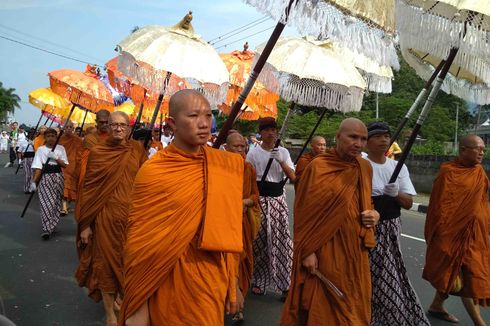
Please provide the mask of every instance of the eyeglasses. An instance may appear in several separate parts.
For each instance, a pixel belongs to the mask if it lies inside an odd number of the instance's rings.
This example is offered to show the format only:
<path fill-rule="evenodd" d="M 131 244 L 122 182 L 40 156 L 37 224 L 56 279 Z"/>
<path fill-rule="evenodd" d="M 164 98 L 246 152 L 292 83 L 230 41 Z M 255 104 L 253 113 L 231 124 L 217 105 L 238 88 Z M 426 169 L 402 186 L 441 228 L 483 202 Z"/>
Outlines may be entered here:
<path fill-rule="evenodd" d="M 125 129 L 129 126 L 128 124 L 120 123 L 111 123 L 110 126 L 112 129 L 117 130 L 118 128 Z"/>

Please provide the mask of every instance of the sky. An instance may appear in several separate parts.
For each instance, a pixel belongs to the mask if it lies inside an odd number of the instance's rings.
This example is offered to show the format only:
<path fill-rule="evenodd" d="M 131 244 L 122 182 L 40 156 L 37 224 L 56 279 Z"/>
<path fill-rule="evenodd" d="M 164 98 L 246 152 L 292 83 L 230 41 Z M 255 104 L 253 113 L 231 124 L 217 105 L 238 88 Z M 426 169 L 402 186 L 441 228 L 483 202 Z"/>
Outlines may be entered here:
<path fill-rule="evenodd" d="M 117 0 L 0 0 L 0 80 L 5 88 L 15 88 L 17 93 L 21 98 L 21 109 L 16 110 L 14 119 L 20 123 L 35 124 L 40 116 L 40 110 L 28 103 L 28 92 L 41 87 L 49 87 L 48 72 L 59 69 L 70 69 L 85 70 L 86 64 L 63 58 L 3 39 L 2 36 L 87 62 L 103 66 L 106 61 L 118 54 L 113 50 L 117 44 L 128 35 L 134 26 L 158 25 L 171 26 L 180 21 L 190 9 L 194 12 L 192 23 L 196 33 L 200 34 L 204 40 L 210 40 L 263 17 L 258 11 L 239 0 L 215 0 L 211 1 L 195 0 L 139 0 L 135 1 Z M 276 22 L 269 20 L 215 45 L 218 52 L 229 52 L 243 48 L 243 44 L 248 40 L 251 50 L 268 39 Z M 286 28 L 282 35 L 293 35 L 297 33 L 291 28 Z M 231 44 L 230 43 L 255 33 L 259 34 Z M 223 44 L 227 47 L 217 48 Z"/>

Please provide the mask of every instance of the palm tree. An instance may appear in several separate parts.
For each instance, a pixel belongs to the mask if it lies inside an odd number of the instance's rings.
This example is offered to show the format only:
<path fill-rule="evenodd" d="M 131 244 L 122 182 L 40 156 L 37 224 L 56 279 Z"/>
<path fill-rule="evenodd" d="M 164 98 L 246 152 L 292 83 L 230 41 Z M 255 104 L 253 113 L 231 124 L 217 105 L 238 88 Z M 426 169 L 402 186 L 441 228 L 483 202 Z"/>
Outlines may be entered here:
<path fill-rule="evenodd" d="M 16 108 L 20 108 L 20 103 L 21 99 L 15 92 L 15 88 L 4 88 L 2 82 L 0 82 L 0 121 L 6 121 L 9 113 L 14 113 Z"/>

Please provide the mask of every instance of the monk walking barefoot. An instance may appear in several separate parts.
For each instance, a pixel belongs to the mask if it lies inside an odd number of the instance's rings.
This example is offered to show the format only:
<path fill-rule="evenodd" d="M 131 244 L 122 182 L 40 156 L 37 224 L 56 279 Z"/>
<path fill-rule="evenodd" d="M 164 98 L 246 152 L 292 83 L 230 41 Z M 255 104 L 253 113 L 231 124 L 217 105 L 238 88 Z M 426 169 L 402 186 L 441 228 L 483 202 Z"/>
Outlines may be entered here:
<path fill-rule="evenodd" d="M 127 239 L 124 258 L 125 291 L 120 314 L 120 325 L 223 325 L 225 312 L 233 315 L 236 311 L 236 281 L 237 263 L 234 255 L 242 252 L 242 208 L 244 161 L 240 155 L 207 147 L 206 143 L 210 135 L 212 120 L 211 108 L 205 97 L 197 91 L 188 89 L 177 92 L 170 98 L 168 123 L 174 131 L 175 137 L 171 145 L 159 151 L 141 168 L 134 182 L 127 231 Z"/>
<path fill-rule="evenodd" d="M 75 275 L 79 285 L 88 288 L 90 297 L 97 302 L 102 299 L 105 308 L 107 325 L 117 325 L 114 302 L 117 296 L 123 294 L 123 251 L 126 235 L 126 228 L 132 185 L 137 172 L 146 159 L 146 154 L 139 142 L 127 139 L 129 128 L 129 118 L 124 112 L 114 112 L 109 117 L 108 122 L 112 131 L 107 140 L 94 145 L 91 150 L 88 159 L 84 181 L 79 195 L 80 205 L 80 214 L 78 218 L 78 237 L 77 241 L 80 263 Z"/>
<path fill-rule="evenodd" d="M 372 169 L 369 163 L 360 157 L 360 153 L 367 140 L 367 129 L 359 119 L 349 118 L 342 121 L 336 136 L 336 148 L 318 156 L 304 170 L 296 193 L 294 217 L 294 254 L 291 289 L 285 304 L 280 325 L 337 325 L 342 326 L 369 325 L 371 320 L 371 277 L 368 254 L 368 249 L 375 246 L 374 229 L 380 215 L 373 209 L 371 201 L 371 191 Z M 336 287 L 329 286 L 328 281 Z"/>
<path fill-rule="evenodd" d="M 481 315 L 479 306 L 486 307 L 490 306 L 490 217 L 488 191 L 488 178 L 481 164 L 484 155 L 485 145 L 482 139 L 475 135 L 468 135 L 461 139 L 459 145 L 459 155 L 454 161 L 443 164 L 433 186 L 428 209 L 425 227 L 425 235 L 427 246 L 426 263 L 423 274 L 423 278 L 430 282 L 436 290 L 434 299 L 429 309 L 429 314 L 436 318 L 452 322 L 458 322 L 457 318 L 446 311 L 443 305 L 449 294 L 460 296 L 465 308 L 473 321 L 474 325 L 481 326 L 487 325 Z"/>

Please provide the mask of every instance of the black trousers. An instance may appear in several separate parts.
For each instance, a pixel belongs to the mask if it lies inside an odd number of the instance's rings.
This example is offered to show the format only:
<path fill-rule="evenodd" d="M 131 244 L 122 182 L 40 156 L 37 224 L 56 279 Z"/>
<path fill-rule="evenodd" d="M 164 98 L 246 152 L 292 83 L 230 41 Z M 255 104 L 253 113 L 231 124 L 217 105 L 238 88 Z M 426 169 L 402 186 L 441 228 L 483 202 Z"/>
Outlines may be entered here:
<path fill-rule="evenodd" d="M 13 165 L 17 157 L 16 153 L 18 148 L 19 147 L 12 148 L 14 147 L 10 146 L 9 157 L 11 165 L 12 163 Z"/>

